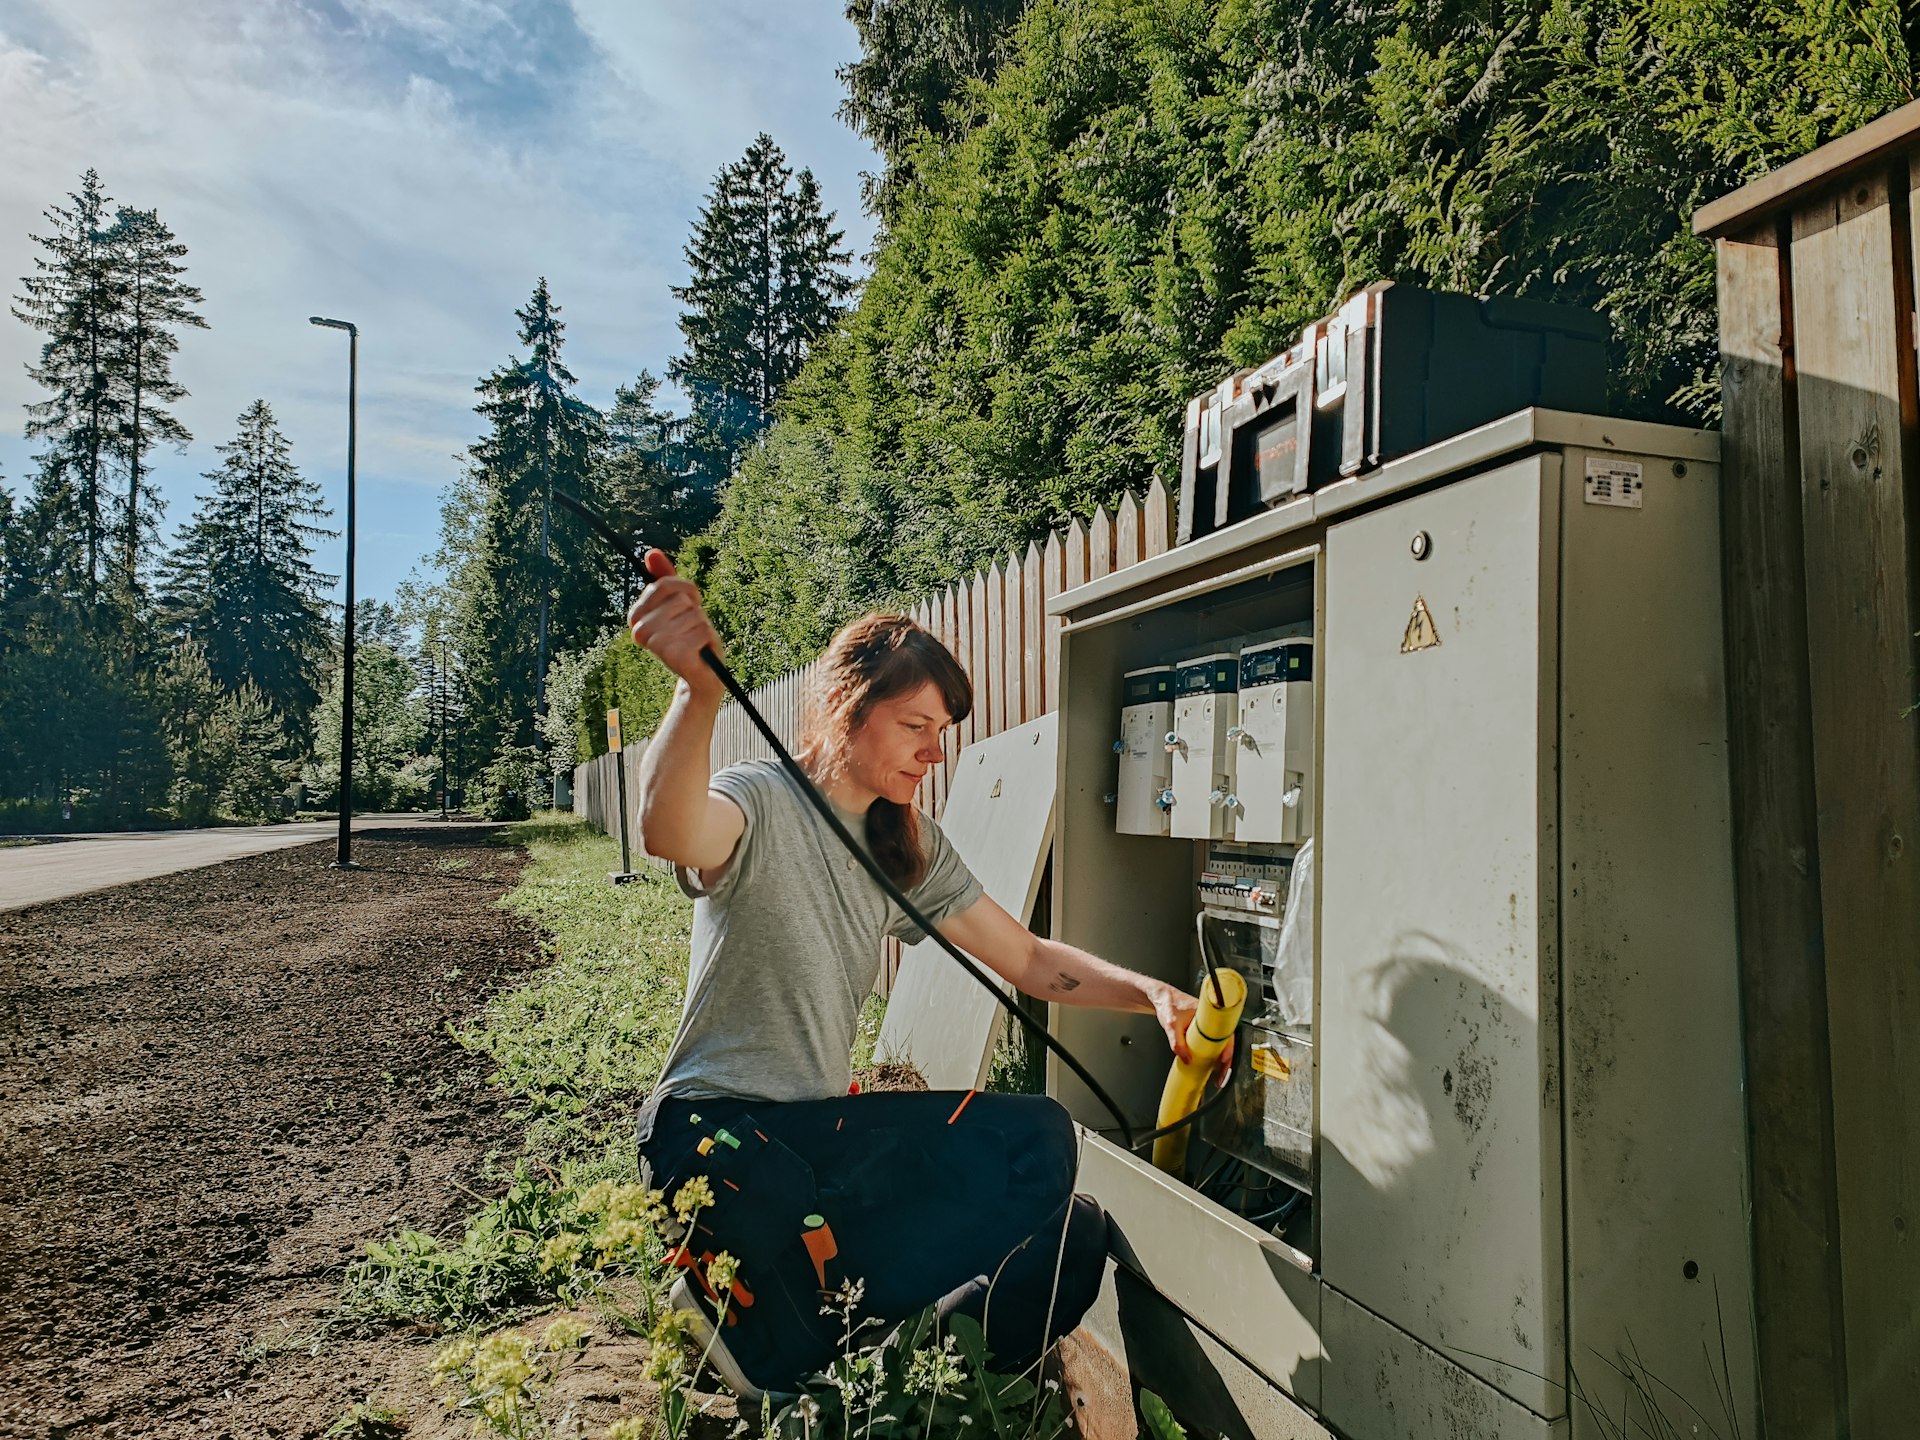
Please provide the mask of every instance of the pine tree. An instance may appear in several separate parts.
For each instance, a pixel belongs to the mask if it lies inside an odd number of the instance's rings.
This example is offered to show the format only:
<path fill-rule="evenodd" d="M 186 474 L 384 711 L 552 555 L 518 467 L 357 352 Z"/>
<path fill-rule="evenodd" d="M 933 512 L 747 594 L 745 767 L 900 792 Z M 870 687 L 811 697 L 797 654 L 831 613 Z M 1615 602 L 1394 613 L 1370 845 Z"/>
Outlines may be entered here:
<path fill-rule="evenodd" d="M 292 461 L 290 447 L 265 400 L 256 400 L 239 416 L 237 437 L 218 449 L 225 463 L 204 476 L 213 484 L 166 566 L 162 606 L 173 628 L 203 646 L 209 668 L 221 687 L 235 692 L 250 681 L 289 725 L 298 725 L 318 701 L 318 671 L 329 648 L 329 624 L 324 597 L 334 578 L 315 571 L 310 562 L 313 541 L 336 534 L 312 523 L 327 514 L 317 485 L 303 477 Z"/>
<path fill-rule="evenodd" d="M 353 732 L 354 738 L 353 795 L 357 809 L 378 810 L 419 798 L 418 776 L 427 729 L 426 708 L 418 694 L 418 677 L 406 658 L 384 643 L 371 642 L 361 646 L 356 635 Z M 313 749 L 303 775 L 311 796 L 325 803 L 338 795 L 343 688 L 341 665 L 334 665 L 312 721 Z"/>
<path fill-rule="evenodd" d="M 225 697 L 220 717 L 228 745 L 228 770 L 220 795 L 221 809 L 238 820 L 264 821 L 279 813 L 279 802 L 288 784 L 286 722 L 263 693 L 249 681 Z"/>
<path fill-rule="evenodd" d="M 214 675 L 202 646 L 191 638 L 174 646 L 158 679 L 158 690 L 163 703 L 171 770 L 167 799 L 174 818 L 189 826 L 206 825 L 214 816 L 216 804 L 227 786 L 234 763 L 234 743 L 226 712 L 227 694 Z"/>
<path fill-rule="evenodd" d="M 833 326 L 854 286 L 845 269 L 850 260 L 809 169 L 795 176 L 771 136 L 761 133 L 740 160 L 721 169 L 685 250 L 691 278 L 672 292 L 684 307 L 678 322 L 687 348 L 669 363 L 669 376 L 686 390 L 691 404 L 688 437 L 705 482 L 715 489 L 734 473 L 746 448 L 770 423 L 774 401 L 800 368 L 815 342 Z"/>
<path fill-rule="evenodd" d="M 68 207 L 50 206 L 44 213 L 51 231 L 30 237 L 45 253 L 34 257 L 35 274 L 23 278 L 11 310 L 18 319 L 49 336 L 28 372 L 50 395 L 28 405 L 27 436 L 51 441 L 39 461 L 45 474 L 41 493 L 63 507 L 49 518 L 72 526 L 82 539 L 86 592 L 91 600 L 103 580 L 109 513 L 109 462 L 124 421 L 124 395 L 114 382 L 116 338 L 124 328 L 126 299 L 107 216 L 108 200 L 96 170 L 87 170 Z"/>
<path fill-rule="evenodd" d="M 119 521 L 122 568 L 128 576 L 137 576 L 140 557 L 157 534 L 160 505 L 146 470 L 146 455 L 157 444 L 166 443 L 183 450 L 193 437 L 166 407 L 189 393 L 173 379 L 171 365 L 178 346 L 176 327 L 207 328 L 194 307 L 202 302 L 200 290 L 183 282 L 185 248 L 154 211 L 122 207 L 106 237 L 123 306 L 112 346 L 110 383 L 114 386 L 120 423 L 113 445 L 128 472 Z"/>
<path fill-rule="evenodd" d="M 527 358 L 515 358 L 480 381 L 477 412 L 489 422 L 489 432 L 470 449 L 471 471 L 458 504 L 444 516 L 462 660 L 472 680 L 485 750 L 533 743 L 544 696 L 545 662 L 552 650 L 583 645 L 609 617 L 608 573 L 599 544 L 551 501 L 556 489 L 592 501 L 604 423 L 598 411 L 572 393 L 577 381 L 562 360 L 564 326 L 543 277 L 527 305 L 515 312 Z"/>

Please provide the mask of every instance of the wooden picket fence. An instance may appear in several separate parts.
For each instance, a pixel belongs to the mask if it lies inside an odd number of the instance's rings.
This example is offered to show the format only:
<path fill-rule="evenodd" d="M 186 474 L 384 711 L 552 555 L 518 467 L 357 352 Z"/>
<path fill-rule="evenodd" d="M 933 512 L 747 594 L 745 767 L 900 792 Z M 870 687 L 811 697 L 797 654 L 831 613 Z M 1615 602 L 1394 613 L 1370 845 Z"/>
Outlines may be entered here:
<path fill-rule="evenodd" d="M 937 818 L 944 805 L 952 762 L 963 747 L 1051 712 L 1058 705 L 1059 619 L 1045 615 L 1046 602 L 1065 591 L 1168 550 L 1172 534 L 1172 497 L 1165 483 L 1156 479 L 1141 500 L 1127 494 L 1114 512 L 1102 506 L 1088 523 L 1077 518 L 1041 545 L 1034 544 L 920 600 L 909 613 L 945 643 L 968 673 L 976 694 L 973 712 L 949 733 L 946 761 L 929 773 L 923 785 L 920 806 Z M 752 690 L 754 704 L 789 747 L 798 736 L 814 665 L 809 663 Z M 575 769 L 574 809 L 604 831 L 614 830 L 617 789 L 610 756 L 601 756 Z M 711 755 L 714 768 L 772 753 L 740 708 L 729 702 L 717 717 Z M 630 790 L 644 743 L 627 746 Z"/>

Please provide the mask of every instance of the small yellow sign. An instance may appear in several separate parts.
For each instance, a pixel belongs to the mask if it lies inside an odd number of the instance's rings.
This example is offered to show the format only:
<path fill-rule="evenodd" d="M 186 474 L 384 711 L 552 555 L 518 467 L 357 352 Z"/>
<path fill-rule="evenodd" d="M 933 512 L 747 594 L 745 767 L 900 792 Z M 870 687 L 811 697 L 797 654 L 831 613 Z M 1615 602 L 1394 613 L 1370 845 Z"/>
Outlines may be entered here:
<path fill-rule="evenodd" d="M 1251 1051 L 1251 1064 L 1255 1072 L 1275 1080 L 1285 1081 L 1291 1078 L 1291 1067 L 1289 1061 L 1273 1047 L 1265 1045 L 1254 1045 Z"/>
<path fill-rule="evenodd" d="M 607 724 L 608 746 L 610 752 L 619 752 L 622 747 L 622 737 L 620 713 L 619 709 L 612 709 L 607 712 Z"/>
<path fill-rule="evenodd" d="M 1436 647 L 1441 643 L 1437 628 L 1424 596 L 1417 596 L 1412 614 L 1404 631 L 1400 653 L 1405 654 Z"/>

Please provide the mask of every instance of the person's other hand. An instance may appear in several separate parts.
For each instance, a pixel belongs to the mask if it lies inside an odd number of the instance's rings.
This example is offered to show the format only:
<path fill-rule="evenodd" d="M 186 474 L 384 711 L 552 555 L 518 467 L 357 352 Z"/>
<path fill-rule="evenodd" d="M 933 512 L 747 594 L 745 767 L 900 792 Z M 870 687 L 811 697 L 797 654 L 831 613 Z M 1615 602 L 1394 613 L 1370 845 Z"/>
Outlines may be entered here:
<path fill-rule="evenodd" d="M 1192 1057 L 1186 1038 L 1188 1026 L 1201 1005 L 1198 998 L 1171 986 L 1159 986 L 1154 993 L 1154 1010 L 1172 1051 L 1181 1061 L 1191 1063 Z M 1223 1083 L 1232 1063 L 1236 1042 L 1230 1037 L 1216 1064 L 1216 1083 Z"/>

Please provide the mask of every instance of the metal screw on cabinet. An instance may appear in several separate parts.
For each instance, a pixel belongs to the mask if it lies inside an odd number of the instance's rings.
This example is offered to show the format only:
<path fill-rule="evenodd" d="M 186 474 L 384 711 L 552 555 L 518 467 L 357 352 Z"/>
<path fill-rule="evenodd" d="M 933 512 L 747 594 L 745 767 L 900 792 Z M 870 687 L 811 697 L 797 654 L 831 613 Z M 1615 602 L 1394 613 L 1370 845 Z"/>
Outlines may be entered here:
<path fill-rule="evenodd" d="M 1411 554 L 1416 561 L 1424 561 L 1431 553 L 1431 538 L 1429 533 L 1423 530 L 1418 532 L 1413 536 L 1410 546 Z"/>

